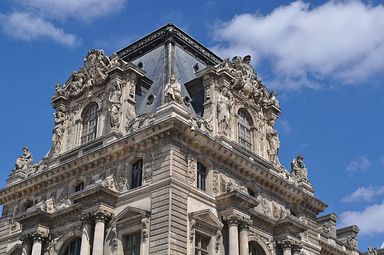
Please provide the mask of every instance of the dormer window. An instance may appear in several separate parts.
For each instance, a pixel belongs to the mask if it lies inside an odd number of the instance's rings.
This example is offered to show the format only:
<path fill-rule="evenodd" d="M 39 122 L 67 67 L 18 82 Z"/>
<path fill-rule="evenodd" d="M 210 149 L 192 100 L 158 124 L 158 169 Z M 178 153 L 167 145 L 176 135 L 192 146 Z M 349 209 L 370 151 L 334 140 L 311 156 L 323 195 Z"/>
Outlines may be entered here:
<path fill-rule="evenodd" d="M 97 110 L 98 106 L 96 103 L 90 103 L 84 110 L 82 118 L 82 127 L 81 144 L 82 144 L 95 140 L 97 131 L 98 114 Z"/>
<path fill-rule="evenodd" d="M 247 112 L 243 109 L 240 109 L 238 113 L 238 140 L 239 144 L 246 148 L 246 149 L 251 150 L 252 148 L 251 127 L 252 123 L 251 118 Z"/>

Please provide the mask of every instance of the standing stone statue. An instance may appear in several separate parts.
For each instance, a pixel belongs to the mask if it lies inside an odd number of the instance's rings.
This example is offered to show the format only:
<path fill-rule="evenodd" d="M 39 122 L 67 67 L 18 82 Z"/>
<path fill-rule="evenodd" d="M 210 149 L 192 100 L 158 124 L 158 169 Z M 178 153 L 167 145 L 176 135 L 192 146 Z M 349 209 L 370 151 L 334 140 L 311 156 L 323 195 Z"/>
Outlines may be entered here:
<path fill-rule="evenodd" d="M 174 74 L 173 74 L 170 79 L 170 80 L 166 85 L 164 90 L 165 96 L 165 101 L 167 102 L 171 101 L 175 101 L 180 104 L 182 104 L 181 90 L 181 86 L 179 82 L 177 80 Z"/>
<path fill-rule="evenodd" d="M 52 150 L 54 155 L 56 155 L 60 153 L 62 145 L 62 140 L 65 129 L 64 126 L 64 121 L 66 117 L 62 110 L 58 110 L 54 115 L 55 123 L 52 140 Z"/>
<path fill-rule="evenodd" d="M 307 182 L 308 181 L 307 174 L 307 169 L 305 166 L 304 162 L 304 158 L 302 155 L 298 155 L 295 159 L 292 160 L 291 165 L 291 175 L 298 181 L 303 181 Z"/>
<path fill-rule="evenodd" d="M 232 96 L 231 94 L 226 87 L 224 87 L 218 97 L 217 105 L 218 117 L 218 126 L 219 132 L 226 135 L 230 125 L 230 112 L 232 105 Z"/>
<path fill-rule="evenodd" d="M 280 143 L 277 131 L 274 128 L 275 121 L 273 119 L 267 126 L 267 132 L 266 134 L 269 145 L 268 153 L 271 163 L 275 165 L 280 165 L 278 158 L 278 154 L 280 145 Z"/>
<path fill-rule="evenodd" d="M 118 129 L 120 125 L 120 116 L 121 98 L 121 94 L 122 96 L 120 83 L 116 81 L 115 83 L 114 81 L 114 87 L 112 91 L 110 92 L 108 100 L 109 100 L 110 105 L 109 109 L 111 125 L 112 128 L 116 128 Z"/>

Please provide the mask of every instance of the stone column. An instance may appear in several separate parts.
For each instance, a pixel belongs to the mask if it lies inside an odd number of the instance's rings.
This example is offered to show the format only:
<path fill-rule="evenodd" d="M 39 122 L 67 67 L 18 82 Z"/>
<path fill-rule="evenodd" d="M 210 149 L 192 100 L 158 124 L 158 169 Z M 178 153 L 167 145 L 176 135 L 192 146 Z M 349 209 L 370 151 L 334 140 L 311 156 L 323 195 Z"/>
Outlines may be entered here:
<path fill-rule="evenodd" d="M 280 243 L 283 251 L 283 255 L 292 255 L 292 252 L 291 251 L 292 245 L 291 241 L 287 240 L 282 240 Z"/>
<path fill-rule="evenodd" d="M 42 253 L 42 245 L 44 237 L 43 235 L 39 233 L 35 233 L 32 238 L 33 238 L 33 242 L 32 251 L 31 255 L 41 255 Z"/>
<path fill-rule="evenodd" d="M 93 250 L 92 254 L 95 255 L 103 255 L 104 247 L 104 237 L 105 227 L 105 223 L 107 219 L 107 212 L 98 211 L 94 214 L 95 220 L 94 238 L 93 243 Z"/>
<path fill-rule="evenodd" d="M 229 255 L 239 255 L 239 248 L 238 229 L 238 220 L 236 216 L 230 216 L 227 221 L 228 222 L 229 238 Z"/>
<path fill-rule="evenodd" d="M 250 226 L 252 222 L 250 220 L 246 219 L 244 219 L 240 224 L 240 255 L 249 255 L 249 237 L 248 239 L 249 233 L 249 224 Z"/>
<path fill-rule="evenodd" d="M 91 231 L 92 227 L 91 220 L 91 216 L 89 215 L 83 215 L 81 219 L 82 221 L 82 230 L 81 247 L 80 254 L 83 255 L 90 255 L 91 248 L 90 245 Z"/>
<path fill-rule="evenodd" d="M 22 255 L 31 255 L 31 240 L 29 235 L 22 235 L 20 239 L 22 242 Z"/>

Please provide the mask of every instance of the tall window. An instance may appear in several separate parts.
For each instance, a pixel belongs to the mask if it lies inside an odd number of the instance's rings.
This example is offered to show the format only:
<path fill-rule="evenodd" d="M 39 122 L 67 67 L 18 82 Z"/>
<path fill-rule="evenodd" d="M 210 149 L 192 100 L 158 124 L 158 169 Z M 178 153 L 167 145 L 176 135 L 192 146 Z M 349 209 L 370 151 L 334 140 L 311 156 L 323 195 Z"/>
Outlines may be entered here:
<path fill-rule="evenodd" d="M 140 255 L 141 234 L 141 233 L 139 232 L 131 234 L 125 237 L 125 250 L 124 254 L 127 255 Z"/>
<path fill-rule="evenodd" d="M 238 142 L 244 147 L 250 150 L 251 150 L 251 124 L 252 122 L 250 116 L 242 109 L 240 109 L 238 113 L 239 117 L 238 126 Z"/>
<path fill-rule="evenodd" d="M 196 234 L 195 237 L 195 255 L 208 255 L 209 238 L 205 236 L 199 235 L 201 234 Z"/>
<path fill-rule="evenodd" d="M 206 190 L 206 167 L 202 164 L 199 162 L 197 162 L 197 188 L 204 191 Z"/>
<path fill-rule="evenodd" d="M 80 255 L 81 239 L 79 238 L 75 238 L 77 239 L 72 240 L 65 249 L 62 255 Z"/>
<path fill-rule="evenodd" d="M 141 159 L 134 163 L 132 167 L 131 184 L 131 188 L 135 188 L 141 186 L 142 182 L 143 161 L 142 159 Z"/>
<path fill-rule="evenodd" d="M 82 128 L 81 143 L 83 144 L 93 140 L 96 138 L 97 126 L 97 122 L 98 116 L 97 109 L 98 107 L 96 103 L 91 103 L 91 104 L 87 106 L 84 110 L 82 118 L 83 120 L 82 124 Z"/>

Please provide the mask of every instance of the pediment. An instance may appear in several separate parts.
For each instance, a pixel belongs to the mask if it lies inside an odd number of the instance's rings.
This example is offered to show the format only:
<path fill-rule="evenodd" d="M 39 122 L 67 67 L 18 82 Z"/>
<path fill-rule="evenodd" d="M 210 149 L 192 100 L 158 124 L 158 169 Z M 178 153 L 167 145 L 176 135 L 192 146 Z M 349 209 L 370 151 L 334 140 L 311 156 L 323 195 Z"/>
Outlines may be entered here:
<path fill-rule="evenodd" d="M 189 216 L 191 220 L 194 219 L 197 223 L 201 222 L 199 223 L 207 224 L 213 227 L 220 229 L 224 226 L 223 225 L 216 215 L 209 209 L 205 209 L 205 210 L 198 211 L 189 213 Z"/>
<path fill-rule="evenodd" d="M 123 220 L 135 218 L 143 218 L 149 215 L 149 212 L 145 210 L 129 206 L 128 206 L 124 209 L 116 216 L 115 221 L 117 222 Z"/>

